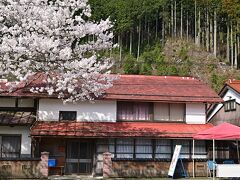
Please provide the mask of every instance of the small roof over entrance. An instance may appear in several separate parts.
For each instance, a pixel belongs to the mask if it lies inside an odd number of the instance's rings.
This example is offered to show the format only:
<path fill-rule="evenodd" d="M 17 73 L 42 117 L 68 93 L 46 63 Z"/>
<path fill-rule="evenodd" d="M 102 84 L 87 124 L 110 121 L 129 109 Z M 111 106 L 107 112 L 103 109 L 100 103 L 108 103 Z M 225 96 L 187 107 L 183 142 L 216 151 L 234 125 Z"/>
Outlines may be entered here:
<path fill-rule="evenodd" d="M 135 137 L 168 138 L 192 138 L 195 133 L 208 129 L 214 126 L 211 124 L 196 124 L 174 123 L 162 123 L 140 122 L 60 122 L 54 121 L 56 122 L 51 122 L 37 121 L 31 129 L 31 136 L 50 136 L 61 137 L 65 136 L 72 137 L 95 137 L 103 138 L 124 137 Z"/>
<path fill-rule="evenodd" d="M 229 123 L 224 123 L 219 125 L 203 131 L 198 132 L 197 134 L 192 137 L 195 139 L 202 139 L 209 140 L 213 139 L 218 140 L 231 140 L 240 139 L 240 127 L 233 125 Z"/>

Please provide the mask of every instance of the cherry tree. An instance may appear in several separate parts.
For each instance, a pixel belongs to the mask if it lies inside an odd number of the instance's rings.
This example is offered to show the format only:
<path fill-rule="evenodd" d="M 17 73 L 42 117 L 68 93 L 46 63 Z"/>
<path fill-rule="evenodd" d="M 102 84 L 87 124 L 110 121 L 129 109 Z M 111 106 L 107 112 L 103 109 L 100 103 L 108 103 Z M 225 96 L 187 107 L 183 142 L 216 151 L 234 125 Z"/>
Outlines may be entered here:
<path fill-rule="evenodd" d="M 111 86 L 113 79 L 109 74 L 109 69 L 112 64 L 111 60 L 100 56 L 98 54 L 113 47 L 112 41 L 113 35 L 111 31 L 112 25 L 109 19 L 98 22 L 90 21 L 91 10 L 87 0 L 1 0 L 0 5 L 0 74 L 2 78 L 11 78 L 17 83 L 9 83 L 11 92 L 24 82 L 24 86 L 28 86 L 39 73 L 43 73 L 45 77 L 41 86 L 30 87 L 32 92 L 45 92 L 50 95 L 54 95 L 67 101 L 74 101 L 91 99 L 100 95 Z"/>

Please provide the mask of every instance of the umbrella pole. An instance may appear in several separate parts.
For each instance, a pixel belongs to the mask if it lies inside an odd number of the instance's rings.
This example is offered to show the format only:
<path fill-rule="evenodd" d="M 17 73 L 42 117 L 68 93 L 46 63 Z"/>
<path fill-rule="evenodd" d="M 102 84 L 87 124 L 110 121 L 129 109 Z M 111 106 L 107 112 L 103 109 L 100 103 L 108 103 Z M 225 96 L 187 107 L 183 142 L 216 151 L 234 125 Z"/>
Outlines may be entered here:
<path fill-rule="evenodd" d="M 193 166 L 193 178 L 195 178 L 195 162 L 194 160 L 195 156 L 194 158 L 195 154 L 195 141 L 193 138 L 193 152 L 192 156 Z"/>
<path fill-rule="evenodd" d="M 213 180 L 215 179 L 215 141 L 213 138 Z"/>
<path fill-rule="evenodd" d="M 238 139 L 237 141 L 237 150 L 238 162 L 239 164 L 239 148 Z"/>

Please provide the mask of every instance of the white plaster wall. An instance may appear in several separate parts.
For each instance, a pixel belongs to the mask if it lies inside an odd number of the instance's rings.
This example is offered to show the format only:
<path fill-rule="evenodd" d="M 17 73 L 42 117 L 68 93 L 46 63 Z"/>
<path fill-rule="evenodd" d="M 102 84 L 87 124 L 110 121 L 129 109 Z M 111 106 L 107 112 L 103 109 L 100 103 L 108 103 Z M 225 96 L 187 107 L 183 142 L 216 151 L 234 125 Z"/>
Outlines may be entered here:
<path fill-rule="evenodd" d="M 116 101 L 96 101 L 92 103 L 88 102 L 71 103 L 63 104 L 62 100 L 56 99 L 40 99 L 39 102 L 39 120 L 48 121 L 58 121 L 59 119 L 59 111 L 77 111 L 77 121 L 92 121 L 111 122 L 115 122 L 116 120 Z"/>
<path fill-rule="evenodd" d="M 30 129 L 29 127 L 19 126 L 10 127 L 8 126 L 0 126 L 0 134 L 10 134 L 21 135 L 21 154 L 26 155 L 30 155 L 31 153 L 31 139 L 29 133 Z"/>
<path fill-rule="evenodd" d="M 228 89 L 228 90 L 224 96 L 223 99 L 225 101 L 233 99 L 237 100 L 235 101 L 240 104 L 240 94 L 237 93 L 230 89 Z"/>
<path fill-rule="evenodd" d="M 186 123 L 189 124 L 205 124 L 206 122 L 206 121 L 205 104 L 201 103 L 203 104 L 197 103 L 187 103 L 186 106 Z"/>
<path fill-rule="evenodd" d="M 0 101 L 0 107 L 15 107 L 15 98 L 2 98 L 1 96 Z"/>

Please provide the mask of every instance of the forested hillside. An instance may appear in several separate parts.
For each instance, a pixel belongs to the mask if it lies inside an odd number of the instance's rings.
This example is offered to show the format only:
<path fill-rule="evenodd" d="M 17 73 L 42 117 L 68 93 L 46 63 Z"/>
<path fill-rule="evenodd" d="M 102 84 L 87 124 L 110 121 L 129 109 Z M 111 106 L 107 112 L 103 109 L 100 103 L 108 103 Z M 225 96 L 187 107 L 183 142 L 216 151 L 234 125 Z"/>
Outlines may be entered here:
<path fill-rule="evenodd" d="M 114 23 L 114 42 L 120 46 L 108 54 L 115 59 L 116 63 L 114 71 L 123 73 L 169 75 L 189 75 L 197 77 L 203 80 L 218 91 L 227 78 L 239 78 L 240 56 L 240 0 L 90 0 L 94 20 L 106 19 L 108 16 Z"/>

